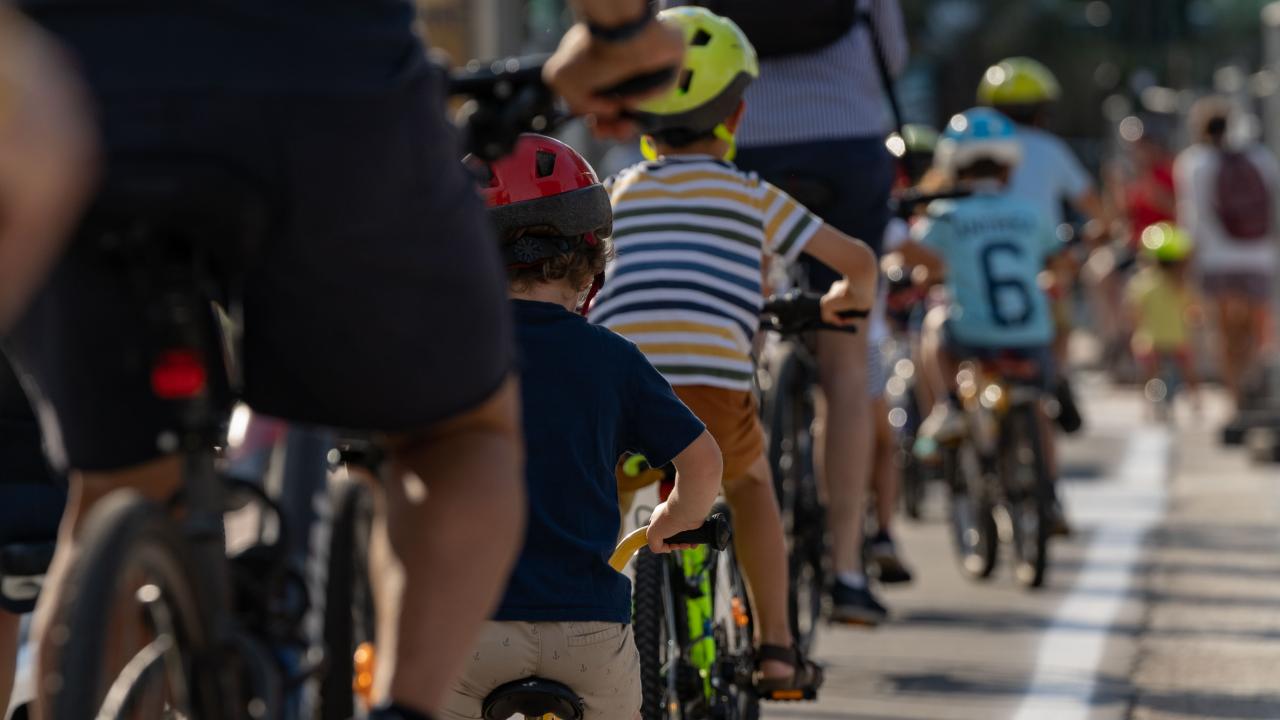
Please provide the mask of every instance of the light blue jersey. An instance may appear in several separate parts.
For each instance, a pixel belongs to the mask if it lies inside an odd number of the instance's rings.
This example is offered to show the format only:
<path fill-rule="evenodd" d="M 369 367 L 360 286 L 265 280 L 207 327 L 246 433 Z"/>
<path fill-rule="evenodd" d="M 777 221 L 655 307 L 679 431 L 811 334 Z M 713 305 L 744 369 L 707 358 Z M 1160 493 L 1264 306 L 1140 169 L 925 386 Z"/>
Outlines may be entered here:
<path fill-rule="evenodd" d="M 984 191 L 967 198 L 931 203 L 927 220 L 915 228 L 917 240 L 942 256 L 947 266 L 947 286 L 952 300 L 947 331 L 959 342 L 970 346 L 993 348 L 1023 348 L 1050 344 L 1054 334 L 1054 324 L 1047 299 L 1036 279 L 1048 260 L 1061 246 L 1049 223 L 1027 202 L 1002 193 Z"/>

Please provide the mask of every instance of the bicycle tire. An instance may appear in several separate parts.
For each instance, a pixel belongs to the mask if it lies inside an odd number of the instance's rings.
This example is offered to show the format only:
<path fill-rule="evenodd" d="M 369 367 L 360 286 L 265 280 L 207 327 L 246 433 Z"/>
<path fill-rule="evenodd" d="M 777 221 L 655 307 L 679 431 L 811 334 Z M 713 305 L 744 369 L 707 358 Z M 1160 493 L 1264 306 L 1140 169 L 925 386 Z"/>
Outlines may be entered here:
<path fill-rule="evenodd" d="M 82 551 L 69 571 L 63 597 L 50 637 L 60 645 L 58 661 L 60 681 L 52 695 L 52 712 L 47 715 L 55 720 L 83 720 L 100 717 L 109 691 L 125 691 L 131 699 L 137 684 L 122 685 L 126 671 L 108 686 L 103 677 L 102 657 L 108 644 L 108 630 L 115 627 L 112 598 L 123 599 L 121 581 L 141 572 L 170 613 L 172 633 L 161 632 L 135 658 L 167 636 L 174 644 L 146 666 L 134 682 L 148 681 L 160 658 L 179 663 L 165 670 L 179 672 L 190 693 L 181 716 L 204 720 L 227 719 L 232 708 L 220 694 L 215 670 L 224 664 L 211 656 L 196 569 L 188 556 L 186 541 L 168 515 L 159 507 L 131 491 L 117 490 L 98 503 L 87 519 L 81 538 Z"/>
<path fill-rule="evenodd" d="M 826 524 L 825 511 L 818 496 L 813 460 L 812 433 L 813 409 L 806 394 L 810 392 L 813 380 L 796 350 L 789 350 L 778 363 L 778 372 L 768 394 L 769 424 L 769 458 L 784 528 L 788 538 L 788 567 L 789 571 L 788 618 L 793 635 L 805 654 L 812 652 L 823 613 L 826 587 Z"/>
<path fill-rule="evenodd" d="M 1008 496 L 1015 560 L 1015 574 L 1021 584 L 1032 589 L 1042 587 L 1047 578 L 1053 507 L 1053 491 L 1045 460 L 1039 428 L 1041 423 L 1031 407 L 1018 407 L 1011 410 L 1004 420 L 1001 435 L 1001 472 Z M 1030 482 L 1020 482 L 1014 477 L 1018 470 L 1030 470 Z"/>
<path fill-rule="evenodd" d="M 760 701 L 753 682 L 754 662 L 754 618 L 745 579 L 737 562 L 735 549 L 731 545 L 717 560 L 717 571 L 712 577 L 712 602 L 722 599 L 719 585 L 723 580 L 731 605 L 728 609 L 718 602 L 713 608 L 713 616 L 719 626 L 717 636 L 717 658 L 720 671 L 720 703 L 724 708 L 717 717 L 723 717 L 727 720 L 757 720 L 760 716 Z M 728 508 L 720 504 L 712 512 L 727 512 Z M 736 610 L 732 604 L 735 599 L 739 604 Z"/>
<path fill-rule="evenodd" d="M 945 448 L 943 454 L 943 467 L 945 480 L 950 491 L 949 519 L 953 544 L 961 570 L 973 580 L 985 580 L 991 578 L 998 561 L 999 537 L 994 515 L 994 505 L 983 487 L 982 468 L 977 467 L 978 477 L 972 477 L 975 462 L 967 469 L 964 454 L 976 452 L 971 446 L 963 445 Z"/>
<path fill-rule="evenodd" d="M 666 608 L 675 598 L 664 598 L 663 574 L 668 572 L 668 564 L 665 556 L 655 554 L 647 548 L 642 548 L 637 554 L 634 563 L 635 572 L 633 602 L 633 632 L 639 656 L 642 692 L 641 720 L 668 720 L 680 716 L 669 713 L 672 704 L 666 676 L 662 669 L 667 666 L 675 668 L 667 654 Z M 677 701 L 674 706 L 681 707 Z"/>
<path fill-rule="evenodd" d="M 369 487 L 359 478 L 346 477 L 333 483 L 330 492 L 332 519 L 326 562 L 327 572 L 324 585 L 323 638 L 326 661 L 319 691 L 320 720 L 348 720 L 356 715 L 358 707 L 353 689 L 355 670 L 354 652 L 360 644 L 374 639 L 374 614 L 368 565 L 368 550 L 372 518 L 372 496 Z"/>
<path fill-rule="evenodd" d="M 923 516 L 923 507 L 925 499 L 926 481 L 923 468 L 909 446 L 904 445 L 897 454 L 898 469 L 900 474 L 901 495 L 904 514 L 913 521 L 919 521 Z"/>

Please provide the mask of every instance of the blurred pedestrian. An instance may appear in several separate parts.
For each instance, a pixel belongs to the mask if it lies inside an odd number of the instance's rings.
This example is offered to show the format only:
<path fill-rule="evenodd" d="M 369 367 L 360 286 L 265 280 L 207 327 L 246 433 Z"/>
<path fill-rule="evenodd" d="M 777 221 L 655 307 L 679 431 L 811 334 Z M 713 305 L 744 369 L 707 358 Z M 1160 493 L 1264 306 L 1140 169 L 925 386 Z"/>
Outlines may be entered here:
<path fill-rule="evenodd" d="M 1195 259 L 1204 296 L 1217 325 L 1219 373 L 1238 411 L 1243 408 L 1257 381 L 1263 350 L 1269 340 L 1272 288 L 1277 267 L 1274 195 L 1280 175 L 1280 167 L 1269 151 L 1255 143 L 1236 144 L 1231 139 L 1232 106 L 1222 97 L 1206 97 L 1196 102 L 1188 116 L 1193 143 L 1177 157 L 1174 169 L 1179 225 L 1189 233 L 1197 249 Z"/>

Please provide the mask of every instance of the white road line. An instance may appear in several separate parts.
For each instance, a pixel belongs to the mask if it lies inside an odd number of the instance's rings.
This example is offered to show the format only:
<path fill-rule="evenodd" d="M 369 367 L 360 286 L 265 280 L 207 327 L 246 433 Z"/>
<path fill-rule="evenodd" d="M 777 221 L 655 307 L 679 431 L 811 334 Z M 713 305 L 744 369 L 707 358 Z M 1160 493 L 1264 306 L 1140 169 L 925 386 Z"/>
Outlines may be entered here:
<path fill-rule="evenodd" d="M 1067 505 L 1076 527 L 1095 531 L 1072 591 L 1056 610 L 1051 626 L 1040 641 L 1033 678 L 1014 718 L 1018 720 L 1081 720 L 1088 718 L 1110 629 L 1127 601 L 1127 592 L 1133 581 L 1133 568 L 1142 555 L 1143 537 L 1165 514 L 1165 490 L 1171 447 L 1169 432 L 1162 428 L 1142 428 L 1132 431 L 1122 460 L 1108 483 L 1065 488 Z"/>

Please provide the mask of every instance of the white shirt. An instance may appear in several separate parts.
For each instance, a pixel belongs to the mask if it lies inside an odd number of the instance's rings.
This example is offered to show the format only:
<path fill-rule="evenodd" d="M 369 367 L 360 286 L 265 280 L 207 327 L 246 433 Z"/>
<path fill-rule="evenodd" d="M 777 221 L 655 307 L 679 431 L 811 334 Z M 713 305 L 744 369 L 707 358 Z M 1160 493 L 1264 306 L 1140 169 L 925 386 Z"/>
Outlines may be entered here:
<path fill-rule="evenodd" d="M 1074 201 L 1093 187 L 1092 179 L 1065 141 L 1046 131 L 1031 126 L 1019 126 L 1018 134 L 1023 146 L 1023 159 L 1014 171 L 1007 191 L 1009 195 L 1029 201 L 1056 229 L 1063 221 L 1062 201 Z"/>
<path fill-rule="evenodd" d="M 1174 165 L 1178 223 L 1191 237 L 1195 244 L 1195 262 L 1203 272 L 1248 272 L 1274 274 L 1277 266 L 1275 230 L 1269 240 L 1237 241 L 1230 237 L 1220 223 L 1213 207 L 1220 156 L 1216 149 L 1204 144 L 1194 144 L 1179 154 Z M 1256 166 L 1274 196 L 1280 174 L 1275 158 L 1261 145 L 1254 145 L 1242 151 Z"/>

